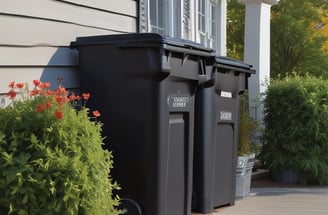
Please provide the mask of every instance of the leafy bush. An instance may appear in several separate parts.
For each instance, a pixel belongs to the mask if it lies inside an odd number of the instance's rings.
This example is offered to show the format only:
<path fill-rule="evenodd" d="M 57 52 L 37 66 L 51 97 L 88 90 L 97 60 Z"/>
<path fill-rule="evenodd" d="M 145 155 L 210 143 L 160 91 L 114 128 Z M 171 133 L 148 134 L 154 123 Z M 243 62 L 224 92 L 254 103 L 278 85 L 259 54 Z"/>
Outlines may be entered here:
<path fill-rule="evenodd" d="M 240 106 L 239 126 L 238 135 L 238 156 L 243 156 L 251 154 L 253 152 L 252 147 L 253 149 L 251 142 L 251 135 L 253 131 L 257 128 L 257 123 L 253 120 L 249 118 L 248 98 L 248 94 L 244 93 L 241 97 Z"/>
<path fill-rule="evenodd" d="M 42 214 L 47 215 L 62 214 L 73 215 L 78 214 L 107 215 L 121 214 L 116 208 L 119 203 L 119 197 L 112 197 L 112 191 L 118 189 L 118 185 L 111 180 L 109 174 L 112 167 L 112 156 L 110 152 L 102 149 L 103 139 L 101 135 L 102 124 L 95 119 L 101 113 L 94 111 L 94 117 L 89 117 L 89 110 L 82 104 L 81 111 L 77 111 L 72 107 L 88 99 L 89 94 L 83 94 L 84 100 L 73 94 L 69 95 L 65 88 L 61 87 L 56 90 L 49 91 L 50 84 L 34 81 L 35 87 L 31 92 L 26 84 L 13 82 L 9 85 L 11 89 L 7 96 L 12 100 L 12 104 L 0 110 L 0 214 L 18 214 L 23 215 Z M 19 96 L 23 98 L 19 100 L 14 99 Z"/>
<path fill-rule="evenodd" d="M 264 136 L 265 143 L 262 148 L 261 157 L 269 169 L 274 171 L 285 170 L 289 169 L 296 172 L 299 176 L 301 183 L 306 184 L 328 184 L 328 85 L 328 81 L 319 78 L 311 77 L 303 77 L 293 76 L 273 81 L 268 88 L 264 102 L 264 121 L 265 125 Z"/>

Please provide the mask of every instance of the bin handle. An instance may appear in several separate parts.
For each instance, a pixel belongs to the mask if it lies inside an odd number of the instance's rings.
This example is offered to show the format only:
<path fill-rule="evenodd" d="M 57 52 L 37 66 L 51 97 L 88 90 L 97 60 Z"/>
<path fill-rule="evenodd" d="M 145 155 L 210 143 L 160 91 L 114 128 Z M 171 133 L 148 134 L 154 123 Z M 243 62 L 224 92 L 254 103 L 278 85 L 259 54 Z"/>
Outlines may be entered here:
<path fill-rule="evenodd" d="M 205 65 L 204 64 L 203 60 L 200 60 L 199 63 L 199 72 L 200 74 L 198 76 L 199 81 L 198 82 L 199 85 L 202 85 L 206 87 L 210 87 L 214 85 L 213 71 L 212 67 L 208 67 Z"/>

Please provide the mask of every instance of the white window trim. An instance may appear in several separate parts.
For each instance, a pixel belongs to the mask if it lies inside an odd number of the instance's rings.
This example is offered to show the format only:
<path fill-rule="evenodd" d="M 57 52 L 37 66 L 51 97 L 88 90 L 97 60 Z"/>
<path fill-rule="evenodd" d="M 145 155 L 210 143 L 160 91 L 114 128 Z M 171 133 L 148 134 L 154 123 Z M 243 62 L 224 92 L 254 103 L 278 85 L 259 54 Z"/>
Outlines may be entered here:
<path fill-rule="evenodd" d="M 219 35 L 222 27 L 225 27 L 225 25 L 221 26 L 222 15 L 220 14 L 223 1 L 226 5 L 226 0 L 205 0 L 205 38 L 205 42 L 204 46 L 209 47 L 209 41 L 212 41 L 214 45 L 213 49 L 217 50 L 221 49 L 220 45 L 222 42 L 222 35 Z M 199 23 L 198 16 L 198 0 L 190 0 L 190 18 L 188 21 L 190 26 L 188 26 L 189 34 L 187 39 L 184 30 L 184 4 L 184 0 L 180 0 L 182 1 L 178 1 L 179 6 L 179 10 L 178 14 L 180 21 L 178 28 L 177 36 L 186 39 L 200 43 L 201 42 L 200 33 L 198 30 Z M 149 32 L 151 28 L 150 23 L 150 17 L 148 0 L 140 0 L 140 25 L 139 23 L 140 32 Z M 171 19 L 165 19 L 165 17 L 173 17 L 172 9 L 174 5 L 172 0 L 164 0 L 166 8 L 171 8 L 171 10 L 164 10 L 164 19 L 167 20 L 164 24 L 164 28 L 166 29 L 166 34 L 170 36 L 174 36 L 174 29 L 173 25 L 176 20 Z M 211 3 L 215 5 L 215 22 L 216 20 L 215 29 L 215 37 L 213 38 L 209 35 L 211 15 L 210 7 Z M 146 8 L 147 11 L 143 11 L 142 7 Z M 222 10 L 225 12 L 227 10 Z M 225 28 L 223 31 L 225 32 Z"/>
<path fill-rule="evenodd" d="M 190 22 L 191 26 L 190 27 L 190 32 L 191 32 L 189 36 L 192 41 L 196 41 L 196 35 L 195 33 L 198 27 L 197 22 L 198 24 L 197 18 L 194 17 L 195 12 L 196 10 L 196 6 L 195 6 L 197 2 L 196 1 L 198 0 L 190 0 L 190 9 L 191 13 Z"/>
<path fill-rule="evenodd" d="M 196 26 L 195 26 L 196 28 L 194 32 L 193 32 L 196 36 L 196 42 L 202 43 L 201 42 L 201 36 L 204 36 L 206 39 L 206 33 L 207 32 L 202 32 L 199 30 L 201 23 L 200 25 L 199 15 L 200 17 L 199 13 L 200 9 L 199 8 L 199 2 L 200 0 L 199 1 L 195 1 L 195 14 L 196 14 L 194 18 L 196 21 Z M 206 3 L 205 4 L 205 6 L 204 17 L 207 12 L 206 11 Z M 206 21 L 205 22 L 205 31 L 206 31 Z M 205 2 L 206 2 L 206 0 L 204 0 Z M 204 44 L 205 46 L 207 45 L 205 44 Z M 204 19 L 206 20 L 206 18 Z"/>
<path fill-rule="evenodd" d="M 200 43 L 201 41 L 201 36 L 205 36 L 205 44 L 203 44 L 207 47 L 210 47 L 214 49 L 217 49 L 217 44 L 218 26 L 219 28 L 218 22 L 220 21 L 218 18 L 218 14 L 219 10 L 218 9 L 219 5 L 217 0 L 205 0 L 205 32 L 203 32 L 199 31 L 199 25 L 200 25 L 198 17 L 199 15 L 198 1 L 197 0 L 195 5 L 196 9 L 195 12 L 196 10 L 197 15 L 196 20 L 196 24 L 195 26 L 197 27 L 194 32 L 196 36 L 196 42 Z M 211 5 L 215 5 L 215 23 L 216 21 L 215 30 L 215 34 L 213 39 L 210 34 L 212 16 L 211 18 Z M 213 46 L 211 46 L 211 43 L 213 43 Z"/>

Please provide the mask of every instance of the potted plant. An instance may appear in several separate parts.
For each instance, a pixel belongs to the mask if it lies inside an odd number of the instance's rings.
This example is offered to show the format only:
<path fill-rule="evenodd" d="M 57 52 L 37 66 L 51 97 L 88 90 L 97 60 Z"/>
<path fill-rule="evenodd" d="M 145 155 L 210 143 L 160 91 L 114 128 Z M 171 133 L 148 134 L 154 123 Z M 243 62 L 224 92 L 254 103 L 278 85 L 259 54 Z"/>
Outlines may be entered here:
<path fill-rule="evenodd" d="M 260 156 L 266 166 L 270 171 L 273 180 L 286 183 L 319 184 L 328 184 L 328 118 L 328 81 L 320 78 L 310 77 L 288 76 L 284 78 L 272 81 L 267 91 L 264 103 L 264 120 L 265 126 L 263 138 L 264 142 Z"/>
<path fill-rule="evenodd" d="M 238 158 L 237 162 L 236 183 L 236 197 L 244 197 L 249 195 L 250 189 L 252 171 L 255 159 L 255 154 L 252 149 L 251 136 L 252 132 L 257 128 L 257 123 L 253 120 L 249 118 L 248 98 L 248 94 L 244 93 L 241 97 L 240 104 L 239 124 L 238 137 Z"/>
<path fill-rule="evenodd" d="M 11 103 L 0 110 L 0 214 L 84 214 L 113 215 L 122 213 L 115 208 L 119 205 L 119 198 L 111 196 L 114 189 L 119 189 L 117 184 L 110 179 L 110 170 L 113 166 L 112 155 L 109 151 L 102 149 L 103 139 L 101 132 L 102 125 L 96 118 L 101 114 L 97 111 L 93 111 L 93 116 L 90 116 L 90 110 L 84 106 L 90 95 L 85 93 L 81 97 L 69 92 L 62 86 L 54 90 L 50 90 L 50 84 L 34 80 L 34 88 L 30 90 L 27 84 L 11 82 L 9 86 L 10 90 L 7 96 Z M 79 105 L 79 112 L 73 107 Z"/>

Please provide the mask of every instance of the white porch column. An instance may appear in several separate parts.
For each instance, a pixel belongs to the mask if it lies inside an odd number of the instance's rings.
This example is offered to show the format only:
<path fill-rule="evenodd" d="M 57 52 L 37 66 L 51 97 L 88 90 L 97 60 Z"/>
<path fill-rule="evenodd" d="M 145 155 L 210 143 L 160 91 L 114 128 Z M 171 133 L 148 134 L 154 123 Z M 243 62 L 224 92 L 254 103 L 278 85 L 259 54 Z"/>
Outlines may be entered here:
<path fill-rule="evenodd" d="M 218 3 L 218 9 L 219 11 L 215 14 L 218 14 L 218 23 L 216 35 L 217 35 L 216 42 L 217 40 L 216 55 L 221 56 L 226 56 L 226 31 L 227 13 L 227 0 L 219 0 Z"/>
<path fill-rule="evenodd" d="M 260 122 L 261 124 L 263 117 L 263 105 L 259 105 L 260 94 L 265 92 L 268 83 L 270 79 L 270 20 L 271 6 L 278 4 L 279 0 L 238 0 L 238 3 L 245 4 L 246 8 L 245 15 L 245 30 L 244 53 L 244 59 L 245 63 L 251 64 L 256 71 L 256 74 L 251 76 L 249 79 L 249 87 L 250 109 L 250 117 Z"/>

